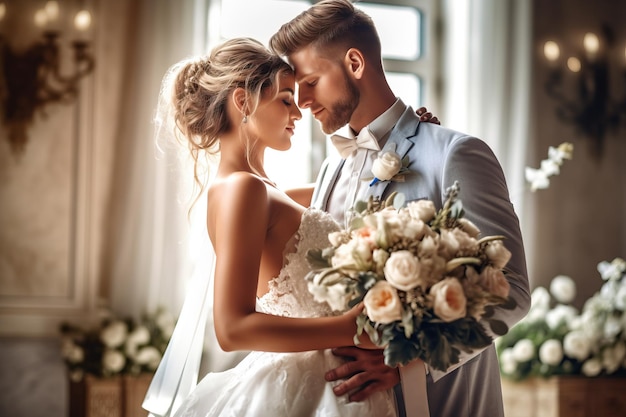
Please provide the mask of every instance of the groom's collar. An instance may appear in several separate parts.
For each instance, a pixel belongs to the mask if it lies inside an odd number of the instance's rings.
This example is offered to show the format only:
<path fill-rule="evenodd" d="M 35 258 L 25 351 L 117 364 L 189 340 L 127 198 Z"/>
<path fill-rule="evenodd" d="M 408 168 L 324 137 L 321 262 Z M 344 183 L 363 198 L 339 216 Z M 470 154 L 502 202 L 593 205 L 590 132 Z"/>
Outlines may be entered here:
<path fill-rule="evenodd" d="M 362 129 L 369 128 L 374 137 L 378 140 L 380 147 L 384 146 L 389 133 L 393 128 L 403 114 L 407 107 L 400 98 L 397 98 L 395 102 L 384 112 Z M 353 132 L 349 125 L 346 125 L 334 133 L 349 138 L 355 138 L 357 133 Z"/>

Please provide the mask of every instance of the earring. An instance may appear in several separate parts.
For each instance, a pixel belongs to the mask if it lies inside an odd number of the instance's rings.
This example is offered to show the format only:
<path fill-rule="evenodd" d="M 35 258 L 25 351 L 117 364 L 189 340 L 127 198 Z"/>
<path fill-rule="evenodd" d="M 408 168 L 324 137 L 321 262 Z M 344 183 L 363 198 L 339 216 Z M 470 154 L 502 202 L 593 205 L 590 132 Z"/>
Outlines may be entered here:
<path fill-rule="evenodd" d="M 242 122 L 243 123 L 245 123 L 243 124 L 247 123 L 248 119 L 247 115 L 244 115 Z"/>

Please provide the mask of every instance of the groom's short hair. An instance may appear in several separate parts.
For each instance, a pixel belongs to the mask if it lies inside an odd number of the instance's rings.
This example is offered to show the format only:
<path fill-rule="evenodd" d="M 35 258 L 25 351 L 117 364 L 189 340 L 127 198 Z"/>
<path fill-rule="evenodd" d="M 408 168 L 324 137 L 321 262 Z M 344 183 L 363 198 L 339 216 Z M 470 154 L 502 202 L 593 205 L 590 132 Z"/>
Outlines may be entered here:
<path fill-rule="evenodd" d="M 272 50 L 279 55 L 288 56 L 308 46 L 313 46 L 317 52 L 328 58 L 337 58 L 342 59 L 346 51 L 351 48 L 359 49 L 367 58 L 375 62 L 380 60 L 381 52 L 381 43 L 375 26 L 370 16 L 354 6 L 349 0 L 324 0 L 313 5 L 280 28 L 277 33 L 272 36 L 269 45 Z"/>

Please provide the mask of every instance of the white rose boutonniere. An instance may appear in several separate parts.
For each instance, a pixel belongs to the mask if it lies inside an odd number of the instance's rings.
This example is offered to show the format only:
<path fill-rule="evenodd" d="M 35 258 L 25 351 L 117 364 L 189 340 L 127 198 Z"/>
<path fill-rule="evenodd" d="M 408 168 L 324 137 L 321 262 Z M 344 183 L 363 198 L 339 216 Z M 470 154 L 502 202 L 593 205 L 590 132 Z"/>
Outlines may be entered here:
<path fill-rule="evenodd" d="M 401 158 L 399 154 L 395 153 L 395 148 L 380 153 L 378 157 L 373 163 L 371 171 L 374 176 L 369 185 L 372 186 L 381 181 L 404 181 L 404 177 L 408 171 L 409 160 L 408 156 Z"/>

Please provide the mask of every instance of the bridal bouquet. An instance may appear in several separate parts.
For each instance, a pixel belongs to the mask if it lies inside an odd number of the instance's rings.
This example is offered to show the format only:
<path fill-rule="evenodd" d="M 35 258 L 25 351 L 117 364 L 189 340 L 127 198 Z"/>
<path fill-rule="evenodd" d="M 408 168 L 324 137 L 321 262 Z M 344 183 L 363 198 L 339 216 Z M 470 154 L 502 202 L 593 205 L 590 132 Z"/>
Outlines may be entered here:
<path fill-rule="evenodd" d="M 447 198 L 442 209 L 437 211 L 432 201 L 423 200 L 411 202 L 404 207 L 404 196 L 396 193 L 384 201 L 357 202 L 349 229 L 329 234 L 331 247 L 309 251 L 308 258 L 313 270 L 306 276 L 309 290 L 318 302 L 326 302 L 336 311 L 343 311 L 363 301 L 365 308 L 357 320 L 356 344 L 364 330 L 374 343 L 384 348 L 385 363 L 392 367 L 419 358 L 435 369 L 444 370 L 458 362 L 461 351 L 470 351 L 490 345 L 493 341 L 481 322 L 489 324 L 494 334 L 501 335 L 508 330 L 505 324 L 492 318 L 494 305 L 508 305 L 509 284 L 502 271 L 512 255 L 503 244 L 503 236 L 479 237 L 480 230 L 463 216 L 462 202 L 458 199 L 459 187 L 456 182 L 447 192 Z"/>

